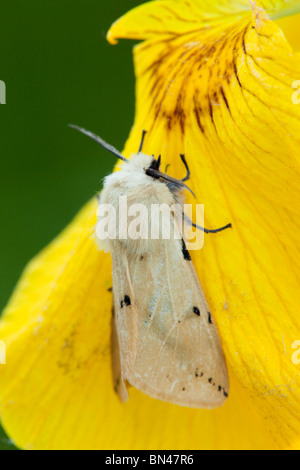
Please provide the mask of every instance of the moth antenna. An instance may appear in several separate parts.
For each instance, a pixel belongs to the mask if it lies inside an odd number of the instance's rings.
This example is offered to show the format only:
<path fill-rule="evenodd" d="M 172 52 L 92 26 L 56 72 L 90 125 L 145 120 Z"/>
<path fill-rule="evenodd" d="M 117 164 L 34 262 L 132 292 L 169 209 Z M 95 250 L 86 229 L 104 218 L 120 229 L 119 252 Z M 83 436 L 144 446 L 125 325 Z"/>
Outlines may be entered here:
<path fill-rule="evenodd" d="M 111 145 L 106 142 L 101 138 L 95 134 L 85 129 L 75 125 L 71 124 L 68 126 L 78 131 L 91 138 L 104 148 L 117 157 L 123 161 L 127 163 L 128 163 L 128 160 L 116 149 Z"/>
<path fill-rule="evenodd" d="M 186 177 L 181 180 L 183 182 L 188 181 L 190 178 L 190 170 L 188 165 L 184 154 L 181 154 L 180 156 L 182 161 L 184 164 L 186 168 L 187 172 L 187 173 Z"/>
<path fill-rule="evenodd" d="M 139 153 L 141 153 L 143 148 L 145 137 L 147 133 L 147 131 L 145 130 L 143 130 L 142 135 L 142 137 L 138 152 Z"/>
<path fill-rule="evenodd" d="M 223 227 L 217 229 L 211 230 L 201 227 L 196 224 L 183 212 L 182 214 L 185 220 L 186 221 L 193 227 L 202 231 L 205 233 L 209 234 L 210 233 L 218 233 L 225 230 L 229 228 L 232 228 L 232 224 L 231 223 Z"/>
<path fill-rule="evenodd" d="M 194 193 L 183 181 L 173 178 L 170 176 L 160 172 L 159 170 L 154 170 L 156 169 L 149 168 L 146 173 L 149 176 L 151 176 L 155 178 L 161 178 L 179 187 L 179 188 L 183 188 L 187 190 L 196 198 L 195 194 Z"/>

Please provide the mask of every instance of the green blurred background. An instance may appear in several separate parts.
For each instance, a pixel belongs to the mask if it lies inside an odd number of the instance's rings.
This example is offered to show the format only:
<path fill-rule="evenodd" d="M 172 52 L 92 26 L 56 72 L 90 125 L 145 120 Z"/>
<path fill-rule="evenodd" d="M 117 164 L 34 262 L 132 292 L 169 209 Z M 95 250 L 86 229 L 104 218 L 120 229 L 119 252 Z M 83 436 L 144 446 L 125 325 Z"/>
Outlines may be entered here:
<path fill-rule="evenodd" d="M 1 161 L 0 184 L 0 204 L 2 227 L 0 234 L 1 257 L 0 274 L 0 312 L 6 304 L 21 273 L 27 262 L 55 237 L 68 223 L 78 211 L 101 187 L 101 179 L 113 169 L 114 159 L 92 141 L 67 127 L 68 123 L 75 123 L 94 131 L 118 148 L 122 150 L 132 124 L 134 115 L 134 79 L 131 41 L 122 41 L 116 46 L 109 45 L 106 40 L 106 33 L 111 23 L 130 9 L 143 2 L 136 0 L 39 0 L 1 0 L 0 31 L 0 79 L 6 83 L 7 91 L 6 105 L 0 106 L 0 135 Z M 13 445 L 0 428 L 0 449 L 14 449 Z"/>

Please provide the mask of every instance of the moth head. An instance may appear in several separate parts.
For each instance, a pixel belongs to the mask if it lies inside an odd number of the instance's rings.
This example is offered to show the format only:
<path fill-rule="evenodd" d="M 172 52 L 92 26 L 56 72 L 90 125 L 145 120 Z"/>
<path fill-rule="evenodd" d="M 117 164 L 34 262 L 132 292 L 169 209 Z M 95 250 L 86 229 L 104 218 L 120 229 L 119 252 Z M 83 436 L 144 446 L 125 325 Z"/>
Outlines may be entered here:
<path fill-rule="evenodd" d="M 155 179 L 159 179 L 159 176 L 156 175 L 156 172 L 159 172 L 161 164 L 161 154 L 156 161 L 154 155 L 150 166 L 147 168 L 145 168 L 145 171 L 146 175 L 151 177 Z"/>
<path fill-rule="evenodd" d="M 172 177 L 160 171 L 161 161 L 161 154 L 156 161 L 154 156 L 150 166 L 147 168 L 145 170 L 146 175 L 156 180 L 160 180 L 166 184 L 172 192 L 176 192 L 182 190 L 180 189 L 185 189 L 189 191 L 195 197 L 193 191 L 185 184 L 183 180 L 179 180 Z"/>
<path fill-rule="evenodd" d="M 156 180 L 159 180 L 167 184 L 172 192 L 178 191 L 182 189 L 186 189 L 195 197 L 194 193 L 192 191 L 184 182 L 184 180 L 179 180 L 172 177 L 160 171 L 161 160 L 161 156 L 159 156 L 157 161 L 153 155 L 150 165 L 144 168 L 146 175 Z M 111 145 L 106 142 L 101 138 L 93 133 L 85 129 L 72 124 L 70 124 L 69 127 L 73 128 L 86 135 L 91 138 L 104 148 L 127 164 L 131 162 L 125 158 L 121 153 Z M 142 149 L 146 131 L 143 131 L 142 139 L 139 150 L 137 156 L 142 156 Z"/>

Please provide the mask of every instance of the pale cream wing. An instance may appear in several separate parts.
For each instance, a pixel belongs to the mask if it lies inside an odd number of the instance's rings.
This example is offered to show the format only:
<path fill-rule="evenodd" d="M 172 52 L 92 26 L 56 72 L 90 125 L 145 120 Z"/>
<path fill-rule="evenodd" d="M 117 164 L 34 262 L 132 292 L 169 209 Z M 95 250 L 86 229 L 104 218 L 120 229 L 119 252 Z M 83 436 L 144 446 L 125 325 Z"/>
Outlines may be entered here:
<path fill-rule="evenodd" d="M 113 379 L 114 388 L 115 392 L 119 395 L 120 399 L 124 404 L 128 399 L 128 394 L 126 386 L 122 378 L 121 366 L 120 359 L 120 352 L 118 338 L 116 328 L 114 310 L 113 308 L 113 313 L 111 325 L 111 346 L 112 352 L 111 350 Z"/>
<path fill-rule="evenodd" d="M 119 242 L 115 242 L 112 252 L 116 321 L 117 334 L 119 339 L 122 379 L 143 392 L 155 398 L 184 406 L 204 408 L 213 408 L 223 405 L 229 393 L 229 383 L 227 369 L 216 326 L 209 310 L 191 260 L 182 242 L 174 240 L 162 240 L 155 252 L 141 256 L 128 256 L 128 250 Z"/>

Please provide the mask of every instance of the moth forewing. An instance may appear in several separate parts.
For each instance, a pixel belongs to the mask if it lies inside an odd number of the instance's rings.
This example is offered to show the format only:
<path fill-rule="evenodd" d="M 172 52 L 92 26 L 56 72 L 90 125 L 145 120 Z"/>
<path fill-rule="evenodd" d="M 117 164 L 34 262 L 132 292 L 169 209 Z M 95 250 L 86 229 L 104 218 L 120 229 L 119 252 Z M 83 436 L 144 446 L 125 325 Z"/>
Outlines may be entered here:
<path fill-rule="evenodd" d="M 116 238 L 106 241 L 112 257 L 115 314 L 114 323 L 116 330 L 113 334 L 115 384 L 117 391 L 123 400 L 127 398 L 125 386 L 126 382 L 154 398 L 185 406 L 204 408 L 214 408 L 222 405 L 228 396 L 229 384 L 227 369 L 218 333 L 183 238 L 174 211 L 170 210 L 166 216 L 171 227 L 169 239 L 124 238 L 119 236 L 124 223 L 128 226 L 131 219 L 126 216 L 117 228 Z M 121 171 L 106 178 L 100 204 L 111 204 L 118 213 L 120 209 L 120 198 L 126 196 L 128 206 L 135 204 L 143 204 L 149 211 L 153 204 L 164 204 L 170 207 L 183 201 L 181 189 L 173 181 L 171 186 L 146 174 L 147 168 L 153 166 L 153 157 L 141 154 L 132 157 L 130 161 L 122 165 Z M 151 218 L 146 223 L 151 226 L 152 222 Z M 142 227 L 141 232 L 145 233 L 146 227 Z M 120 361 L 115 360 L 120 354 Z"/>
<path fill-rule="evenodd" d="M 154 398 L 185 406 L 204 408 L 213 408 L 222 405 L 228 396 L 229 386 L 227 370 L 217 331 L 212 316 L 209 311 L 191 261 L 184 258 L 179 242 L 174 239 L 172 244 L 162 241 L 161 248 L 157 254 L 160 262 L 154 263 L 151 255 L 145 253 L 142 259 L 128 255 L 128 251 L 120 244 L 112 251 L 113 269 L 113 280 L 120 293 L 128 292 L 115 301 L 123 381 L 127 381 L 132 385 Z"/>
<path fill-rule="evenodd" d="M 111 344 L 112 352 L 111 350 L 112 356 L 112 368 L 114 388 L 115 392 L 119 395 L 120 398 L 123 403 L 127 401 L 129 397 L 128 392 L 122 377 L 122 373 L 120 359 L 120 353 L 118 337 L 116 329 L 114 310 L 113 308 L 113 313 L 111 325 Z"/>

